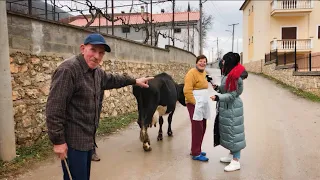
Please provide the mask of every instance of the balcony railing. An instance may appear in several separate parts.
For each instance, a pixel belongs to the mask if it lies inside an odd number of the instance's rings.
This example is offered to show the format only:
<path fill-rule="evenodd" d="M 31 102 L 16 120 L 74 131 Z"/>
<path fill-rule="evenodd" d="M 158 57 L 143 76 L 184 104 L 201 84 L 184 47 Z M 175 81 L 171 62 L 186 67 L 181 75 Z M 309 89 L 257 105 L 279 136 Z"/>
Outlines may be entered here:
<path fill-rule="evenodd" d="M 271 6 L 272 4 L 272 10 L 286 10 L 303 9 L 308 9 L 313 8 L 313 4 L 312 0 L 273 0 Z"/>
<path fill-rule="evenodd" d="M 275 40 L 270 42 L 271 48 L 271 50 L 277 50 L 294 51 L 295 49 L 295 44 L 297 50 L 310 50 L 312 47 L 312 43 L 311 39 L 288 39 L 284 40 Z"/>

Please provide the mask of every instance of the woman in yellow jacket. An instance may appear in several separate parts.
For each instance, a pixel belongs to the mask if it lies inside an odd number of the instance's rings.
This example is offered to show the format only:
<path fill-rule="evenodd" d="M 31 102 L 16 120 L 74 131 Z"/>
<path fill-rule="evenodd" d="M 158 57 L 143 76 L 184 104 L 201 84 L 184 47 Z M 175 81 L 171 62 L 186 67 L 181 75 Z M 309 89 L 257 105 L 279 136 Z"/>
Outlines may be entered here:
<path fill-rule="evenodd" d="M 192 159 L 202 161 L 206 161 L 210 160 L 206 157 L 206 153 L 201 151 L 202 142 L 206 129 L 206 121 L 210 116 L 209 99 L 210 101 L 208 90 L 208 82 L 206 79 L 206 74 L 205 67 L 206 69 L 207 59 L 205 55 L 199 55 L 196 60 L 196 67 L 189 70 L 185 77 L 184 82 L 184 93 L 191 122 L 192 128 L 192 134 L 191 151 Z"/>

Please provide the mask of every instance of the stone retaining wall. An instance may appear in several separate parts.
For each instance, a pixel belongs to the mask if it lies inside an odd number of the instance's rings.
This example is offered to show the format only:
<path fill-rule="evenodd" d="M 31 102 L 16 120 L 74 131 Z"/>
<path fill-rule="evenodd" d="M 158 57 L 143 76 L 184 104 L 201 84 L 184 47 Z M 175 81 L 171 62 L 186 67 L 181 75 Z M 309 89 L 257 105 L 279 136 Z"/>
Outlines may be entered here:
<path fill-rule="evenodd" d="M 45 106 L 50 86 L 51 76 L 57 66 L 66 58 L 79 53 L 79 46 L 83 41 L 85 36 L 91 32 L 82 28 L 59 24 L 60 23 L 41 20 L 26 16 L 10 13 L 8 13 L 9 44 L 10 46 L 10 67 L 12 78 L 14 113 L 16 141 L 18 146 L 27 146 L 31 145 L 38 139 L 42 137 L 46 134 L 45 114 Z M 119 73 L 126 73 L 136 78 L 144 76 L 152 76 L 162 72 L 166 72 L 172 76 L 179 83 L 183 82 L 184 76 L 189 69 L 194 66 L 196 58 L 194 54 L 181 49 L 169 46 L 164 49 L 155 47 L 108 35 L 104 35 L 111 47 L 112 53 L 107 53 L 103 61 L 102 68 L 108 72 Z M 105 97 L 101 117 L 114 116 L 137 110 L 136 101 L 132 93 L 132 87 L 128 86 L 123 88 L 105 91 Z"/>
<path fill-rule="evenodd" d="M 293 68 L 283 69 L 276 69 L 276 67 L 275 63 L 265 64 L 264 65 L 264 60 L 260 60 L 262 61 L 256 61 L 245 64 L 243 65 L 246 67 L 247 71 L 257 73 L 262 73 L 272 77 L 286 84 L 303 90 L 309 92 L 313 93 L 319 96 L 320 96 L 320 76 L 317 76 L 299 75 L 300 76 L 294 75 L 294 70 Z"/>

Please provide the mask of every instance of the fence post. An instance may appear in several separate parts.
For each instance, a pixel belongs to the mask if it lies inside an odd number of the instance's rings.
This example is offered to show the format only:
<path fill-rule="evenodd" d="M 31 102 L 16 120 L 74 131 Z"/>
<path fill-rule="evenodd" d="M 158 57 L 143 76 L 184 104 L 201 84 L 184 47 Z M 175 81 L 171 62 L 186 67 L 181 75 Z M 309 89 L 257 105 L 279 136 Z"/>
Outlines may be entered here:
<path fill-rule="evenodd" d="M 311 50 L 309 53 L 309 71 L 312 71 L 312 59 Z"/>
<path fill-rule="evenodd" d="M 286 51 L 284 54 L 284 65 L 286 65 Z"/>
<path fill-rule="evenodd" d="M 270 49 L 269 59 L 271 62 L 271 51 Z"/>
<path fill-rule="evenodd" d="M 297 61 L 296 52 L 297 54 L 296 47 L 296 40 L 295 42 L 295 46 L 294 57 L 295 65 L 294 70 L 297 71 Z"/>
<path fill-rule="evenodd" d="M 278 66 L 278 52 L 277 48 L 275 52 L 276 54 L 276 66 Z"/>

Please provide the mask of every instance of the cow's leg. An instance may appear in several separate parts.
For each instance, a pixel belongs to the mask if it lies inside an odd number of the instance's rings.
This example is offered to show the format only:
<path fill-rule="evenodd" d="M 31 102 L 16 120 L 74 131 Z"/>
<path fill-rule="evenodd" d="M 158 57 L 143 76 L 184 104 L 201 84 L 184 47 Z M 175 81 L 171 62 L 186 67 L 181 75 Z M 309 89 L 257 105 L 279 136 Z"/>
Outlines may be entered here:
<path fill-rule="evenodd" d="M 151 151 L 152 149 L 150 145 L 150 142 L 149 137 L 147 132 L 147 128 L 148 127 L 144 126 L 141 128 L 140 135 L 140 139 L 143 144 L 143 149 L 146 151 Z"/>
<path fill-rule="evenodd" d="M 173 134 L 171 127 L 172 119 L 174 112 L 174 110 L 169 114 L 168 119 L 168 131 L 167 132 L 168 136 L 172 136 Z"/>
<path fill-rule="evenodd" d="M 157 107 L 157 105 L 151 105 L 144 109 L 144 113 L 146 116 L 145 118 L 143 115 L 144 122 L 142 126 L 140 134 L 140 139 L 142 143 L 143 141 L 143 149 L 146 151 L 151 151 L 152 149 L 150 145 L 151 145 L 149 137 L 147 131 L 148 127 L 152 127 L 152 126 L 154 122 L 152 122 L 153 117 Z"/>
<path fill-rule="evenodd" d="M 163 140 L 162 128 L 163 122 L 163 118 L 164 117 L 160 116 L 159 121 L 159 130 L 157 139 L 158 141 Z"/>

